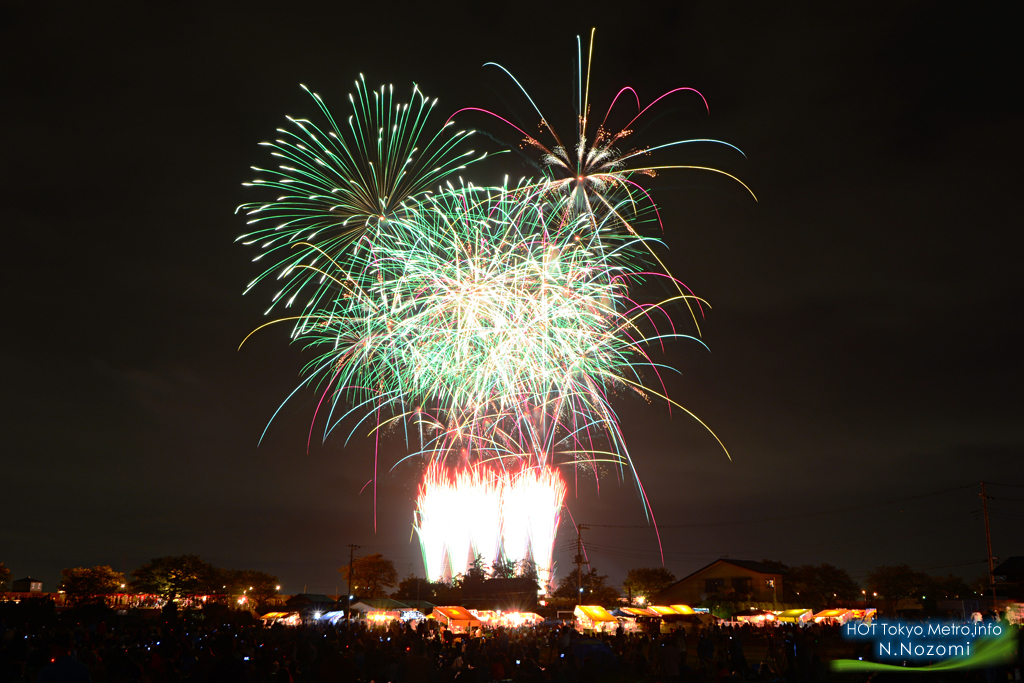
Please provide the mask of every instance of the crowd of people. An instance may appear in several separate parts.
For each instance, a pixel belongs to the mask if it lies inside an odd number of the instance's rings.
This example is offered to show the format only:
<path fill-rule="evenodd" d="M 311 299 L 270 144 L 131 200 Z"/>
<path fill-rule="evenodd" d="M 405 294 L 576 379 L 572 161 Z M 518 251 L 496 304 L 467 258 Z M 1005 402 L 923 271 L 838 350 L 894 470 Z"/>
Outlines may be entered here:
<path fill-rule="evenodd" d="M 119 619 L 46 628 L 34 632 L 0 623 L 0 683 L 57 681 L 105 683 L 313 683 L 343 681 L 414 683 L 485 683 L 496 681 L 575 683 L 585 681 L 658 681 L 686 683 L 731 683 L 749 680 L 814 683 L 828 679 L 827 661 L 855 646 L 842 640 L 839 625 L 816 625 L 809 628 L 708 627 L 697 632 L 661 634 L 656 629 L 585 636 L 566 624 L 508 630 L 499 628 L 471 638 L 423 621 L 415 627 L 395 622 L 385 628 L 372 628 L 360 623 L 291 627 L 251 624 L 190 622 L 179 618 L 151 621 Z"/>

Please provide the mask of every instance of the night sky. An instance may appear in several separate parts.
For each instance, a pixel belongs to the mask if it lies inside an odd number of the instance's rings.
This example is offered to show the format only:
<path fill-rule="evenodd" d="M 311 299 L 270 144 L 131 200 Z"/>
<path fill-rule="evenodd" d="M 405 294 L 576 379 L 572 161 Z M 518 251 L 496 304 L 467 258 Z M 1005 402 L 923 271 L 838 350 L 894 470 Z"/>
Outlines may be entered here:
<path fill-rule="evenodd" d="M 283 328 L 259 333 L 238 352 L 239 341 L 261 322 L 274 288 L 242 289 L 260 272 L 252 251 L 233 242 L 246 228 L 236 206 L 265 197 L 241 185 L 269 158 L 259 145 L 291 116 L 318 115 L 301 82 L 344 116 L 355 77 L 440 97 L 438 123 L 463 106 L 490 106 L 532 129 L 538 124 L 512 82 L 483 62 L 507 65 L 563 131 L 572 125 L 576 36 L 597 27 L 590 101 L 602 112 L 620 86 L 635 86 L 645 104 L 675 86 L 697 87 L 709 101 L 710 116 L 696 97 L 672 99 L 636 142 L 712 137 L 738 145 L 748 158 L 702 147 L 666 153 L 666 163 L 713 163 L 744 179 L 759 201 L 727 178 L 690 171 L 666 172 L 647 182 L 665 220 L 664 257 L 672 271 L 713 306 L 702 326 L 704 342 L 673 344 L 660 359 L 679 369 L 667 389 L 722 437 L 733 459 L 690 417 L 632 397 L 618 399 L 625 435 L 659 523 L 666 566 L 680 577 L 719 557 L 839 565 L 859 580 L 876 564 L 898 564 L 971 579 L 987 571 L 979 482 L 989 486 L 993 554 L 1024 555 L 1024 464 L 1020 170 L 1024 139 L 1019 2 L 946 9 L 946 3 L 906 2 L 828 6 L 816 3 L 693 2 L 592 4 L 333 4 L 21 3 L 0 13 L 4 79 L 3 205 L 5 330 L 2 346 L 3 496 L 0 556 L 16 578 L 31 575 L 55 591 L 61 568 L 107 564 L 126 573 L 156 556 L 194 553 L 221 567 L 270 571 L 292 592 L 336 592 L 350 542 L 393 559 L 401 575 L 424 571 L 411 529 L 416 470 L 387 468 L 407 451 L 399 438 L 383 444 L 374 519 L 372 441 L 360 435 L 306 444 L 316 396 L 297 394 L 256 444 L 273 411 L 298 383 L 304 357 Z M 584 480 L 567 501 L 573 519 L 596 526 L 583 534 L 593 566 L 618 585 L 629 568 L 660 564 L 658 539 L 646 520 L 634 481 L 608 473 L 599 488 Z M 570 567 L 574 532 L 565 514 L 555 555 L 562 572 Z M 459 124 L 514 141 L 497 122 L 460 115 Z M 532 173 L 521 157 L 505 155 L 511 176 Z M 500 148 L 478 135 L 478 150 Z"/>

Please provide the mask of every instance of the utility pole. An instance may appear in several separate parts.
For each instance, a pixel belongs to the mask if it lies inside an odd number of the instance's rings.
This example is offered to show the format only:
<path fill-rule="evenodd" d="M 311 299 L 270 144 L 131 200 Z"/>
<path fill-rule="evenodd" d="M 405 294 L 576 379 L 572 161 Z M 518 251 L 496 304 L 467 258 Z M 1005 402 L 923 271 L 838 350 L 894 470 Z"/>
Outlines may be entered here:
<path fill-rule="evenodd" d="M 994 570 L 994 560 L 992 550 L 987 502 L 991 497 L 987 496 L 985 489 L 985 483 L 981 481 L 981 492 L 980 496 L 983 504 L 983 513 L 985 528 L 987 555 L 989 574 L 989 580 L 993 598 L 993 609 L 998 609 L 996 605 L 996 596 Z"/>
<path fill-rule="evenodd" d="M 581 524 L 577 524 L 577 552 L 573 562 L 577 565 L 578 581 L 578 605 L 582 604 L 583 591 L 582 572 L 582 566 L 585 562 L 582 552 L 581 531 L 587 528 L 587 525 Z"/>
<path fill-rule="evenodd" d="M 350 558 L 348 576 L 347 598 L 346 625 L 349 624 L 350 617 L 352 590 L 353 567 L 354 563 L 354 551 L 360 548 L 360 546 L 353 544 L 349 544 L 350 552 Z"/>

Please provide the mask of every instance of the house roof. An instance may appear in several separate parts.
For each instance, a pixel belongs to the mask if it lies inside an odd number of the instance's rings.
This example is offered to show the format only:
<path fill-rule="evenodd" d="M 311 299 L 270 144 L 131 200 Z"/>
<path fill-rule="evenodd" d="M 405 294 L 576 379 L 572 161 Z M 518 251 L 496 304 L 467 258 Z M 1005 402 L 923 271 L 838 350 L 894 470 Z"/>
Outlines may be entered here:
<path fill-rule="evenodd" d="M 724 558 L 720 558 L 697 570 L 679 581 L 675 585 L 681 583 L 703 572 L 719 563 L 726 563 L 746 570 L 764 574 L 775 575 L 780 575 L 786 572 L 776 569 L 762 563 L 754 561 Z"/>
<path fill-rule="evenodd" d="M 359 610 L 359 606 L 362 605 L 372 610 L 384 611 L 407 610 L 411 608 L 408 604 L 389 598 L 369 598 L 359 600 L 351 605 L 352 607 L 360 611 L 367 611 L 365 610 Z"/>
<path fill-rule="evenodd" d="M 427 601 L 417 600 L 406 600 L 404 603 L 407 609 L 416 610 L 424 614 L 429 614 L 435 606 L 435 604 Z"/>
<path fill-rule="evenodd" d="M 1024 556 L 1013 556 L 1006 559 L 993 569 L 993 574 L 1003 576 L 1011 576 L 1024 574 Z"/>
<path fill-rule="evenodd" d="M 323 594 L 316 594 L 302 593 L 300 594 L 295 594 L 286 601 L 286 605 L 293 606 L 304 604 L 307 605 L 334 605 L 337 601 Z"/>
<path fill-rule="evenodd" d="M 719 563 L 725 563 L 754 572 L 769 575 L 782 575 L 786 573 L 784 570 L 776 569 L 762 563 L 754 561 L 725 558 L 720 558 L 695 571 L 660 591 L 650 598 L 660 601 L 664 597 L 670 597 L 673 589 L 692 578 L 698 575 Z"/>

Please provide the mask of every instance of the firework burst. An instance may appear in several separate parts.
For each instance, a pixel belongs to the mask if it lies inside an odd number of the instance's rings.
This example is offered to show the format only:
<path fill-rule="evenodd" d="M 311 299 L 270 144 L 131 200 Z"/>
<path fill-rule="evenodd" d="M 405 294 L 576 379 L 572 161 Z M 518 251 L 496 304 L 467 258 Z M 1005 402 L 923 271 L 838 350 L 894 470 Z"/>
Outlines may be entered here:
<path fill-rule="evenodd" d="M 326 119 L 320 126 L 310 120 L 287 117 L 291 127 L 278 129 L 279 139 L 264 143 L 278 163 L 275 167 L 252 167 L 261 177 L 245 185 L 262 187 L 277 194 L 274 200 L 243 204 L 238 210 L 246 213 L 253 229 L 238 238 L 241 243 L 258 245 L 262 252 L 253 261 L 268 260 L 271 265 L 247 287 L 246 292 L 265 279 L 284 280 L 268 312 L 281 303 L 290 308 L 298 298 L 307 313 L 329 303 L 332 288 L 324 269 L 345 267 L 348 247 L 362 238 L 373 242 L 387 234 L 390 223 L 403 215 L 405 201 L 428 194 L 438 182 L 484 156 L 460 148 L 472 131 L 456 131 L 450 123 L 435 129 L 427 125 L 437 100 L 431 100 L 414 85 L 410 103 L 395 100 L 393 86 L 383 86 L 378 90 L 368 89 L 361 75 L 349 97 L 353 112 L 340 126 L 319 95 L 308 91 Z"/>
<path fill-rule="evenodd" d="M 325 435 L 350 414 L 364 418 L 386 411 L 385 426 L 400 421 L 419 436 L 420 451 L 434 457 L 468 450 L 485 459 L 530 458 L 533 465 L 546 466 L 557 449 L 579 453 L 610 452 L 621 466 L 629 459 L 609 398 L 626 390 L 660 397 L 662 388 L 644 385 L 642 366 L 658 370 L 647 349 L 668 337 L 689 337 L 675 331 L 661 303 L 643 304 L 630 299 L 629 286 L 652 275 L 642 269 L 642 238 L 583 228 L 589 220 L 581 216 L 566 222 L 559 203 L 542 201 L 542 191 L 519 188 L 450 189 L 406 206 L 406 217 L 394 220 L 387 237 L 353 246 L 363 266 L 333 283 L 339 289 L 330 306 L 307 315 L 296 339 L 316 354 L 305 369 L 309 380 L 316 379 L 327 415 Z"/>
<path fill-rule="evenodd" d="M 608 213 L 613 214 L 628 231 L 635 232 L 632 220 L 620 210 L 621 196 L 650 200 L 647 192 L 633 179 L 637 176 L 654 176 L 659 170 L 678 169 L 701 170 L 720 174 L 735 180 L 754 196 L 750 188 L 733 175 L 717 168 L 693 165 L 668 164 L 651 165 L 647 158 L 654 152 L 686 144 L 707 143 L 723 145 L 743 154 L 739 148 L 723 141 L 710 139 L 693 139 L 679 140 L 653 146 L 630 148 L 624 144 L 634 131 L 633 127 L 655 104 L 675 93 L 692 93 L 698 96 L 709 112 L 707 101 L 697 90 L 687 87 L 675 88 L 661 95 L 646 106 L 642 106 L 637 92 L 631 87 L 622 88 L 612 100 L 604 117 L 596 127 L 590 126 L 590 80 L 594 35 L 592 30 L 586 62 L 586 76 L 584 81 L 582 46 L 578 38 L 577 124 L 573 137 L 564 141 L 524 87 L 506 67 L 491 61 L 484 65 L 499 68 L 516 84 L 540 119 L 539 127 L 551 140 L 547 143 L 494 112 L 474 107 L 461 109 L 449 118 L 449 122 L 458 114 L 465 111 L 477 111 L 502 121 L 523 135 L 521 145 L 538 150 L 540 163 L 549 173 L 548 191 L 560 193 L 572 199 L 566 206 L 577 212 L 592 216 Z M 607 127 L 609 118 L 620 98 L 625 102 L 630 99 L 626 92 L 635 100 L 638 113 L 623 126 L 615 130 Z"/>
<path fill-rule="evenodd" d="M 667 397 L 651 349 L 671 338 L 696 338 L 677 330 L 667 310 L 676 302 L 701 302 L 667 271 L 656 254 L 657 240 L 640 234 L 645 222 L 662 222 L 650 195 L 635 179 L 669 168 L 698 168 L 735 177 L 712 167 L 650 165 L 647 155 L 667 147 L 715 140 L 685 140 L 633 150 L 624 145 L 634 125 L 658 100 L 689 88 L 673 89 L 644 108 L 632 88 L 621 89 L 598 127 L 590 123 L 590 55 L 584 85 L 581 49 L 578 128 L 566 145 L 519 83 L 553 142 L 545 143 L 521 130 L 524 145 L 539 151 L 544 176 L 494 188 L 453 181 L 453 174 L 483 156 L 462 148 L 468 132 L 454 130 L 451 118 L 437 130 L 427 124 L 434 104 L 414 87 L 411 103 L 397 102 L 390 87 L 369 91 L 360 77 L 346 126 L 339 126 L 318 95 L 311 93 L 327 120 L 322 126 L 296 118 L 269 147 L 278 167 L 255 169 L 261 176 L 250 185 L 275 192 L 275 199 L 242 205 L 253 228 L 239 239 L 258 248 L 270 264 L 245 290 L 271 278 L 282 282 L 270 308 L 298 306 L 297 313 L 266 323 L 291 322 L 291 338 L 310 353 L 299 388 L 314 387 L 320 399 L 310 429 L 322 419 L 325 438 L 347 418 L 372 434 L 403 431 L 409 456 L 426 461 L 414 520 L 428 580 L 464 573 L 471 560 L 531 560 L 545 582 L 551 577 L 553 544 L 566 489 L 558 468 L 575 467 L 597 475 L 611 463 L 621 479 L 635 479 L 646 513 L 651 509 L 622 435 L 612 402 L 623 393 L 658 398 L 693 415 Z M 615 133 L 605 125 L 618 100 L 627 92 L 636 98 L 638 114 Z M 660 280 L 677 293 L 655 302 L 638 301 L 635 289 L 650 280 Z"/>

